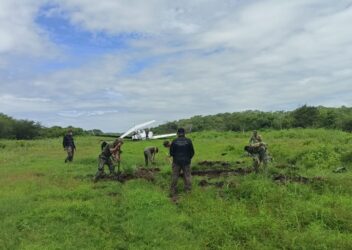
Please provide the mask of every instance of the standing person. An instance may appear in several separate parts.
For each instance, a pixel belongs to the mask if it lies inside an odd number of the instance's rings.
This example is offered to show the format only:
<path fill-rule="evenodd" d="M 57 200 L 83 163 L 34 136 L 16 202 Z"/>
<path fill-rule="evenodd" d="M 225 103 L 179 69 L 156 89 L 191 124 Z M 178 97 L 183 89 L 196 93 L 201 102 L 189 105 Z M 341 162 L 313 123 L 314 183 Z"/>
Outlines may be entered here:
<path fill-rule="evenodd" d="M 152 164 L 154 164 L 155 156 L 158 152 L 159 151 L 158 147 L 154 147 L 154 146 L 152 147 L 148 147 L 144 149 L 145 166 L 147 167 L 149 162 Z"/>
<path fill-rule="evenodd" d="M 146 129 L 145 130 L 146 140 L 150 139 L 149 138 L 149 134 L 150 130 L 148 128 Z"/>
<path fill-rule="evenodd" d="M 183 128 L 179 128 L 177 132 L 178 138 L 174 139 L 171 144 L 170 149 L 170 155 L 173 159 L 172 168 L 172 177 L 170 190 L 170 194 L 173 201 L 177 201 L 177 185 L 178 179 L 182 169 L 184 180 L 186 193 L 191 191 L 191 167 L 190 169 L 191 160 L 195 154 L 193 144 L 191 140 L 185 137 L 185 131 Z"/>
<path fill-rule="evenodd" d="M 110 175 L 114 176 L 115 174 L 115 167 L 112 161 L 112 158 L 116 160 L 119 164 L 120 162 L 120 155 L 121 147 L 123 143 L 122 139 L 118 138 L 112 144 L 108 144 L 106 143 L 98 159 L 99 160 L 98 165 L 98 170 L 94 178 L 95 183 L 98 179 L 100 179 L 104 174 L 104 165 L 108 165 L 110 171 Z M 118 166 L 119 169 L 119 165 Z"/>
<path fill-rule="evenodd" d="M 254 130 L 252 135 L 249 141 L 249 143 L 250 145 L 262 142 L 262 137 L 258 134 L 256 130 Z"/>
<path fill-rule="evenodd" d="M 67 156 L 65 160 L 65 163 L 70 162 L 72 162 L 74 156 L 74 152 L 76 149 L 76 148 L 73 137 L 73 133 L 72 129 L 69 129 L 67 133 L 63 138 L 63 145 L 64 149 L 67 153 Z"/>

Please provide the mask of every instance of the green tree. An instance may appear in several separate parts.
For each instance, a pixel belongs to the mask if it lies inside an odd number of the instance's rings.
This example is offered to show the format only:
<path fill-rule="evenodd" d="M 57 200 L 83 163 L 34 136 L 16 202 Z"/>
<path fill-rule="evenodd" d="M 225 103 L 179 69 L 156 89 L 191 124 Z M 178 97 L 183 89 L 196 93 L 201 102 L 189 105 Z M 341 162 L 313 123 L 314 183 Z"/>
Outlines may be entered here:
<path fill-rule="evenodd" d="M 13 127 L 14 134 L 16 139 L 33 139 L 39 137 L 42 128 L 40 124 L 32 121 L 24 120 L 19 120 L 18 122 L 17 120 Z"/>
<path fill-rule="evenodd" d="M 301 128 L 313 127 L 316 123 L 317 119 L 318 121 L 319 113 L 318 108 L 304 105 L 304 106 L 301 107 L 292 112 L 293 124 L 294 127 L 303 127 Z"/>
<path fill-rule="evenodd" d="M 4 114 L 0 113 L 0 138 L 14 138 L 13 127 L 14 123 L 15 123 L 14 119 Z"/>
<path fill-rule="evenodd" d="M 350 132 L 352 132 L 352 118 L 349 119 L 344 121 L 342 127 L 343 130 Z"/>

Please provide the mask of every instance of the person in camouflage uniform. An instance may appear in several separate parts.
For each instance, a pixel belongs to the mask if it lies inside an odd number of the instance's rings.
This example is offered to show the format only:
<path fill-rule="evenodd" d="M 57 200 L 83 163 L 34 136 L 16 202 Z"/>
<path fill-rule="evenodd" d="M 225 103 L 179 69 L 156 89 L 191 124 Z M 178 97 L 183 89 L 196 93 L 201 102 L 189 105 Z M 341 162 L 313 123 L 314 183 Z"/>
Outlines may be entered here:
<path fill-rule="evenodd" d="M 255 171 L 258 172 L 259 170 L 260 165 L 263 164 L 265 167 L 268 161 L 267 146 L 265 143 L 261 142 L 256 142 L 258 143 L 252 143 L 251 145 L 247 146 L 245 146 L 244 150 L 248 152 L 249 154 L 253 159 L 253 166 Z"/>
<path fill-rule="evenodd" d="M 154 146 L 152 147 L 148 147 L 144 149 L 145 166 L 148 166 L 148 163 L 154 164 L 155 156 L 159 151 L 158 147 L 154 147 Z"/>
<path fill-rule="evenodd" d="M 74 154 L 74 150 L 75 152 L 76 148 L 73 137 L 73 132 L 70 128 L 67 133 L 63 138 L 63 145 L 64 149 L 67 153 L 67 156 L 65 160 L 65 163 L 70 162 L 74 161 L 73 160 Z"/>
<path fill-rule="evenodd" d="M 250 145 L 262 142 L 262 137 L 258 134 L 256 130 L 254 130 L 252 135 L 249 141 L 249 143 Z"/>
<path fill-rule="evenodd" d="M 95 176 L 94 180 L 95 182 L 103 176 L 104 176 L 104 165 L 108 165 L 110 171 L 110 175 L 114 176 L 116 174 L 115 171 L 115 167 L 113 163 L 112 158 L 118 162 L 118 165 L 120 160 L 121 147 L 123 143 L 122 139 L 118 138 L 111 144 L 105 144 L 104 148 L 103 148 L 101 153 L 99 156 L 98 161 L 99 159 L 98 166 L 98 170 Z"/>

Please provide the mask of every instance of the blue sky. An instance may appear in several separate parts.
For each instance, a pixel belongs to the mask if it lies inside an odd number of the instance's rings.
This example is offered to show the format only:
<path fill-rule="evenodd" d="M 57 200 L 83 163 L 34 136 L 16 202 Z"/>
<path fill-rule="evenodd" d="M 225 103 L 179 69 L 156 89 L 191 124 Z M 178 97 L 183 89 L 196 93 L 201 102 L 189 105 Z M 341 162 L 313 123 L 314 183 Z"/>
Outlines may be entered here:
<path fill-rule="evenodd" d="M 103 31 L 97 31 L 91 32 L 71 23 L 68 18 L 68 14 L 55 12 L 55 9 L 60 7 L 56 5 L 46 5 L 41 7 L 36 16 L 35 21 L 36 25 L 45 31 L 46 34 L 55 45 L 59 47 L 64 55 L 62 59 L 58 61 L 57 58 L 40 64 L 40 70 L 47 71 L 45 70 L 51 71 L 74 68 L 82 66 L 88 61 L 106 54 L 119 52 L 120 51 L 128 52 L 131 48 L 128 46 L 129 40 L 138 39 L 138 34 L 133 33 L 108 34 Z M 133 71 L 140 70 L 138 69 L 144 65 L 140 62 L 136 62 Z"/>
<path fill-rule="evenodd" d="M 65 0 L 2 0 L 0 4 L 0 111 L 15 118 L 39 121 L 44 125 L 76 126 L 88 129 L 97 128 L 106 131 L 122 131 L 135 124 L 154 119 L 159 123 L 191 116 L 256 109 L 266 111 L 291 110 L 303 105 L 350 106 L 352 99 L 350 91 L 352 72 L 352 33 L 349 28 L 352 21 L 352 0 L 331 1 L 327 0 L 298 0 L 294 1 L 262 0 L 243 1 L 237 0 L 168 1 L 106 0 L 97 1 Z"/>

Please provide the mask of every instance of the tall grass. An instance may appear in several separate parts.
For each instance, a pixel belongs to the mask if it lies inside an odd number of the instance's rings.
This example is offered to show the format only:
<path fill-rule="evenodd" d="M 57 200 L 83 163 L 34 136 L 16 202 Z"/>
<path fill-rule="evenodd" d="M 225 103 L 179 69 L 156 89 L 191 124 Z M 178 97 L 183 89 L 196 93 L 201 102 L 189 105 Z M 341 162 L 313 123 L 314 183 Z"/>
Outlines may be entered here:
<path fill-rule="evenodd" d="M 61 146 L 61 139 L 28 141 L 0 140 L 0 249 L 352 249 L 352 213 L 351 134 L 338 131 L 320 130 L 265 131 L 261 132 L 273 158 L 266 171 L 240 176 L 224 176 L 217 178 L 193 177 L 193 191 L 189 194 L 184 194 L 182 179 L 179 184 L 180 196 L 178 205 L 173 204 L 168 197 L 170 177 L 170 167 L 161 140 L 142 142 L 126 142 L 123 148 L 122 167 L 123 171 L 130 171 L 144 164 L 143 148 L 150 145 L 160 146 L 161 151 L 157 156 L 156 165 L 162 169 L 153 183 L 139 178 L 122 184 L 114 181 L 101 181 L 95 184 L 91 180 L 97 169 L 97 158 L 103 138 L 91 137 L 76 137 L 77 151 L 73 164 L 64 164 L 65 154 Z M 200 161 L 215 160 L 227 161 L 239 167 L 250 167 L 252 163 L 242 150 L 249 138 L 250 133 L 215 132 L 191 133 L 196 151 L 194 166 Z M 272 176 L 277 174 L 291 176 L 320 177 L 306 184 L 295 182 L 274 182 Z M 224 181 L 222 189 L 214 186 L 202 187 L 197 184 L 203 179 L 211 182 Z M 344 173 L 333 173 L 334 169 L 343 166 L 348 170 Z"/>

